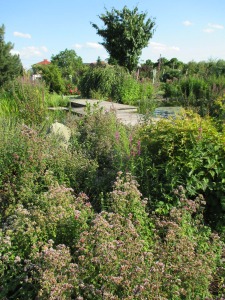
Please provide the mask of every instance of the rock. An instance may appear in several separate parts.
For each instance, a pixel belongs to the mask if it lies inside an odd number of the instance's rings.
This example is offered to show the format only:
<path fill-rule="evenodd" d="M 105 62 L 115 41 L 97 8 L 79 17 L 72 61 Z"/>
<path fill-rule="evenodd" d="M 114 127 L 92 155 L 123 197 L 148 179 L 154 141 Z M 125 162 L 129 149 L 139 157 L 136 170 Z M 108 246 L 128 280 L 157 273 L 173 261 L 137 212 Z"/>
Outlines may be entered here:
<path fill-rule="evenodd" d="M 70 128 L 61 123 L 57 122 L 56 122 L 52 124 L 49 129 L 48 134 L 52 135 L 53 134 L 59 137 L 60 141 L 60 145 L 65 148 L 67 149 L 69 144 L 69 141 L 71 136 L 71 132 Z"/>

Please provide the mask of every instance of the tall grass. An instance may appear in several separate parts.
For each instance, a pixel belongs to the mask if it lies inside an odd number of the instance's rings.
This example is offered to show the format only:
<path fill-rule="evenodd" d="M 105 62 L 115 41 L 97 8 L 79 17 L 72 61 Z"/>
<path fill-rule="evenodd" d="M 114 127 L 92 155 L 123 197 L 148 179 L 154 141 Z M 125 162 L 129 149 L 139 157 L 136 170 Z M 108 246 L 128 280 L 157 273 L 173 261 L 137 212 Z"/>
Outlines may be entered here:
<path fill-rule="evenodd" d="M 68 106 L 69 101 L 69 97 L 64 97 L 55 93 L 50 94 L 43 83 L 38 81 L 32 82 L 29 78 L 25 78 L 21 78 L 11 82 L 0 91 L 0 117 L 3 118 L 9 117 L 17 119 L 23 122 L 28 125 L 36 124 L 40 124 L 46 120 L 51 118 L 54 119 L 54 114 L 59 115 L 63 114 L 49 112 L 48 107 Z"/>
<path fill-rule="evenodd" d="M 4 93 L 3 92 L 0 96 L 0 117 L 7 117 L 11 116 L 16 117 L 18 115 L 19 111 L 18 105 L 14 98 L 11 98 Z"/>
<path fill-rule="evenodd" d="M 48 107 L 66 107 L 69 103 L 70 100 L 69 97 L 61 95 L 55 94 L 57 93 L 51 93 L 53 94 L 48 94 L 45 100 Z"/>
<path fill-rule="evenodd" d="M 152 84 L 148 81 L 139 81 L 132 75 L 128 73 L 125 69 L 118 66 L 110 66 L 106 67 L 101 67 L 89 68 L 82 78 L 79 85 L 79 89 L 83 97 L 100 99 L 109 100 L 120 103 L 134 105 L 138 105 L 138 101 L 141 100 L 151 99 L 153 94 L 153 89 Z"/>

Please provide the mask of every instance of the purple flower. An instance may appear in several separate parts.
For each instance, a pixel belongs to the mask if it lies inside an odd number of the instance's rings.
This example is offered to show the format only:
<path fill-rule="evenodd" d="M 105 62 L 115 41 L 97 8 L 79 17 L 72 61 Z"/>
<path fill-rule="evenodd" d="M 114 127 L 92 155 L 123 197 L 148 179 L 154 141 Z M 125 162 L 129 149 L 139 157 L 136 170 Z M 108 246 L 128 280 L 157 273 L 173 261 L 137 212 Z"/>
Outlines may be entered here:
<path fill-rule="evenodd" d="M 120 133 L 117 131 L 116 130 L 115 137 L 116 141 L 118 142 L 120 138 Z"/>
<path fill-rule="evenodd" d="M 141 153 L 141 142 L 142 141 L 138 140 L 137 145 L 137 152 L 139 156 Z"/>

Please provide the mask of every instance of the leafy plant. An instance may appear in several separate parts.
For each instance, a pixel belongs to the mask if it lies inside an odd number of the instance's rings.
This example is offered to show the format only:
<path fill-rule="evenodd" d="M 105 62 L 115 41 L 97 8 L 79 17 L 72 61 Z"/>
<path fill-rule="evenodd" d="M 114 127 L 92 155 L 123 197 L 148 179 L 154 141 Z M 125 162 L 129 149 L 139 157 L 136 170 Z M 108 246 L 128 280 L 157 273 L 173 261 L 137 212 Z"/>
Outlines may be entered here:
<path fill-rule="evenodd" d="M 153 93 L 153 89 L 151 84 L 148 80 L 142 81 L 138 81 L 130 74 L 125 71 L 125 69 L 117 66 L 107 66 L 105 67 L 90 67 L 88 71 L 84 75 L 81 80 L 79 85 L 79 89 L 83 97 L 110 100 L 117 102 L 126 104 L 137 105 L 138 100 L 144 100 L 151 99 Z"/>
<path fill-rule="evenodd" d="M 110 11 L 106 11 L 106 13 L 99 16 L 99 17 L 104 23 L 105 27 L 101 29 L 95 24 L 91 25 L 97 30 L 97 34 L 101 36 L 103 40 L 102 44 L 110 55 L 110 61 L 125 67 L 130 71 L 133 71 L 137 66 L 139 58 L 141 54 L 142 49 L 147 46 L 149 40 L 152 36 L 154 31 L 155 22 L 149 18 L 145 21 L 147 14 L 145 13 L 138 13 L 138 9 L 136 6 L 133 10 L 129 10 L 126 6 L 120 11 L 114 8 Z"/>
<path fill-rule="evenodd" d="M 171 205 L 175 205 L 171 192 L 179 185 L 185 186 L 189 197 L 193 197 L 200 193 L 203 194 L 207 202 L 207 208 L 206 219 L 211 222 L 218 225 L 223 223 L 223 198 L 224 190 L 223 186 L 224 176 L 224 133 L 218 132 L 211 119 L 203 119 L 197 115 L 186 113 L 187 115 L 182 118 L 178 118 L 169 120 L 161 120 L 156 124 L 144 125 L 140 131 L 141 149 L 141 153 L 136 162 L 136 173 L 142 191 L 145 196 L 150 198 L 150 205 L 166 211 Z"/>
<path fill-rule="evenodd" d="M 11 108 L 13 105 L 12 113 L 14 112 L 15 116 L 19 119 L 24 121 L 28 125 L 35 124 L 39 124 L 46 119 L 47 113 L 47 104 L 46 97 L 48 97 L 48 93 L 45 87 L 42 83 L 38 82 L 32 83 L 28 77 L 22 77 L 24 78 L 19 78 L 5 85 L 4 86 L 0 93 L 0 97 L 4 99 L 5 106 L 2 111 L 9 111 L 8 105 Z"/>
<path fill-rule="evenodd" d="M 1 87 L 8 82 L 15 79 L 16 78 L 22 76 L 23 72 L 23 68 L 19 55 L 10 53 L 12 49 L 13 51 L 13 44 L 10 42 L 6 43 L 4 40 L 5 32 L 5 27 L 3 24 L 0 28 L 0 87 Z"/>
<path fill-rule="evenodd" d="M 53 64 L 45 65 L 41 65 L 35 64 L 37 65 L 33 65 L 32 68 L 35 73 L 41 74 L 41 77 L 43 81 L 44 81 L 50 92 L 54 92 L 59 94 L 63 94 L 65 91 L 65 83 L 62 77 L 62 74 L 58 66 Z"/>

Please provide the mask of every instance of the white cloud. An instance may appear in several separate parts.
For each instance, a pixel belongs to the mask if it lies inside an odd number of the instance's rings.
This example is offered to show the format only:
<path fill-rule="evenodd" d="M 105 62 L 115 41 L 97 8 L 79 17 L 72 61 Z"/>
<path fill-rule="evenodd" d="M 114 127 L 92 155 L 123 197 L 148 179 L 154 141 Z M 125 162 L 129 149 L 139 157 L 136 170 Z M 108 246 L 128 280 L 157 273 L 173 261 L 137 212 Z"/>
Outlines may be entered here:
<path fill-rule="evenodd" d="M 73 45 L 73 48 L 78 49 L 84 48 L 88 49 L 86 48 L 97 49 L 103 49 L 104 47 L 100 44 L 96 42 L 87 42 L 83 44 L 77 44 L 77 43 Z"/>
<path fill-rule="evenodd" d="M 103 46 L 101 44 L 94 42 L 86 42 L 86 47 L 90 48 L 99 49 L 103 49 Z"/>
<path fill-rule="evenodd" d="M 13 35 L 18 37 L 31 39 L 31 35 L 27 33 L 16 32 L 16 30 L 13 34 Z"/>
<path fill-rule="evenodd" d="M 215 31 L 215 30 L 211 28 L 207 28 L 203 30 L 205 33 L 211 33 Z"/>
<path fill-rule="evenodd" d="M 150 42 L 149 45 L 155 50 L 165 50 L 166 49 L 166 45 L 165 45 L 161 43 L 154 42 Z"/>
<path fill-rule="evenodd" d="M 41 49 L 41 50 L 46 53 L 47 51 L 48 53 L 48 51 L 47 47 L 43 46 L 39 48 Z"/>
<path fill-rule="evenodd" d="M 209 23 L 208 26 L 215 29 L 224 29 L 224 26 L 219 24 L 215 24 Z"/>
<path fill-rule="evenodd" d="M 79 49 L 83 48 L 83 45 L 79 44 L 76 43 L 73 47 L 76 49 Z"/>
<path fill-rule="evenodd" d="M 171 50 L 178 51 L 180 51 L 180 48 L 176 46 L 172 46 L 168 48 Z"/>
<path fill-rule="evenodd" d="M 150 42 L 149 44 L 150 48 L 151 48 L 156 51 L 159 52 L 163 52 L 180 51 L 180 48 L 176 46 L 170 46 L 160 43 L 154 42 Z"/>
<path fill-rule="evenodd" d="M 224 26 L 220 24 L 208 23 L 208 27 L 204 29 L 203 28 L 203 32 L 208 33 L 212 33 L 216 31 L 216 30 L 220 30 L 224 29 Z"/>
<path fill-rule="evenodd" d="M 31 46 L 26 47 L 22 48 L 21 52 L 20 50 L 20 55 L 21 59 L 29 59 L 35 57 L 41 57 L 45 54 L 44 53 L 48 52 L 48 51 L 47 47 L 43 46 L 39 47 Z"/>
<path fill-rule="evenodd" d="M 194 24 L 188 20 L 187 20 L 183 22 L 183 25 L 186 26 L 192 26 Z"/>

